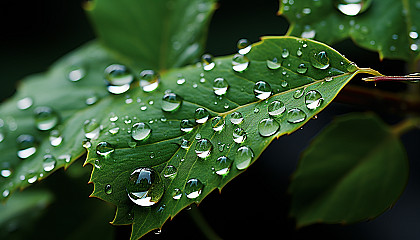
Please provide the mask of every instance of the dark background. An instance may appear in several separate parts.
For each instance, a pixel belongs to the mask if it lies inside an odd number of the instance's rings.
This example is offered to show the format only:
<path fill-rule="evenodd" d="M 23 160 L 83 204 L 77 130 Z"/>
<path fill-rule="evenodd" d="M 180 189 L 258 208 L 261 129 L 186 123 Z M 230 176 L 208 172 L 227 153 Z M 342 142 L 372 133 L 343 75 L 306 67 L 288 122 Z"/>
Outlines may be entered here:
<path fill-rule="evenodd" d="M 295 168 L 301 153 L 310 143 L 314 136 L 336 116 L 355 111 L 376 111 L 387 123 L 394 123 L 402 119 L 396 114 L 390 115 L 387 111 L 334 102 L 314 120 L 305 125 L 303 129 L 274 141 L 253 165 L 224 188 L 221 193 L 213 192 L 200 204 L 199 208 L 209 223 L 223 239 L 248 239 L 253 237 L 272 239 L 379 239 L 383 240 L 402 239 L 420 239 L 420 179 L 418 175 L 420 167 L 420 130 L 412 131 L 402 137 L 410 159 L 411 171 L 409 183 L 401 198 L 393 208 L 372 221 L 347 226 L 319 224 L 295 230 L 294 220 L 288 217 L 290 198 L 287 192 L 290 177 Z M 51 64 L 61 56 L 94 38 L 94 33 L 82 9 L 80 0 L 46 0 L 42 1 L 13 1 L 3 2 L 0 7 L 0 62 L 1 72 L 0 85 L 1 102 L 13 95 L 20 79 L 29 74 L 46 71 Z M 277 16 L 278 1 L 274 0 L 253 1 L 221 0 L 210 25 L 207 51 L 215 56 L 230 54 L 236 52 L 236 41 L 241 38 L 247 38 L 252 42 L 257 42 L 262 35 L 285 35 L 289 23 L 282 17 Z M 355 47 L 351 41 L 345 41 L 333 46 L 340 52 L 360 66 L 374 68 L 387 75 L 397 75 L 406 73 L 404 62 L 388 60 L 380 62 L 378 54 Z M 171 221 L 165 224 L 160 234 L 149 233 L 144 239 L 201 239 L 205 238 L 195 225 L 187 211 L 183 211 Z M 130 227 L 115 227 L 115 239 L 129 239 Z M 378 88 L 398 90 L 403 90 L 407 85 L 385 83 L 378 85 Z M 53 184 L 65 175 L 64 171 L 58 171 L 42 184 Z M 77 205 L 77 198 L 72 202 L 71 193 L 61 193 L 60 199 L 67 199 L 70 204 Z M 91 185 L 84 184 L 79 194 L 88 196 L 92 189 Z M 374 88 L 372 84 L 363 83 L 358 76 L 351 84 Z M 60 239 L 63 233 L 57 230 L 48 233 L 51 238 Z M 85 167 L 84 182 L 88 181 L 90 167 Z M 76 221 L 80 214 L 65 216 Z M 112 221 L 113 213 L 101 221 Z M 106 204 L 96 199 L 88 199 L 97 204 Z M 32 239 L 37 239 L 40 235 L 35 233 Z M 82 164 L 81 160 L 74 164 Z"/>

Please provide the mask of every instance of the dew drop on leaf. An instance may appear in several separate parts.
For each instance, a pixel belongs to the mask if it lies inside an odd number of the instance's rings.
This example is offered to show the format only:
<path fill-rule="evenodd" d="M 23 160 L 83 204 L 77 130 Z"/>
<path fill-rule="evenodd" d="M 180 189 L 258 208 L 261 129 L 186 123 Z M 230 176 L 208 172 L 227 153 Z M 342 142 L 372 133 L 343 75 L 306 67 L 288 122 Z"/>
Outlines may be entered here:
<path fill-rule="evenodd" d="M 302 74 L 306 73 L 308 69 L 306 65 L 303 63 L 301 63 L 297 68 L 297 69 L 296 71 L 301 74 Z"/>
<path fill-rule="evenodd" d="M 52 108 L 43 106 L 44 107 L 37 107 L 34 112 L 35 115 L 34 115 L 36 127 L 40 130 L 44 131 L 49 130 L 53 128 L 57 125 L 59 121 L 59 117 L 58 113 L 53 110 Z"/>
<path fill-rule="evenodd" d="M 108 195 L 112 194 L 112 192 L 113 190 L 111 185 L 109 184 L 108 183 L 105 187 L 105 193 Z"/>
<path fill-rule="evenodd" d="M 77 66 L 70 66 L 68 70 L 67 79 L 73 82 L 76 82 L 82 79 L 83 79 L 86 74 L 86 72 L 84 68 Z"/>
<path fill-rule="evenodd" d="M 172 193 L 172 198 L 175 200 L 179 200 L 182 196 L 182 190 L 178 189 L 180 188 L 175 188 Z"/>
<path fill-rule="evenodd" d="M 355 16 L 367 10 L 371 3 L 371 0 L 334 0 L 334 5 L 338 11 L 339 11 L 345 15 L 350 16 Z"/>
<path fill-rule="evenodd" d="M 316 68 L 319 69 L 327 69 L 329 66 L 329 59 L 325 51 L 315 52 L 314 50 L 311 55 L 311 65 Z"/>
<path fill-rule="evenodd" d="M 216 78 L 213 83 L 213 89 L 215 94 L 219 96 L 225 95 L 229 86 L 227 82 L 224 78 L 218 77 L 220 78 Z"/>
<path fill-rule="evenodd" d="M 172 165 L 169 165 L 165 167 L 163 171 L 163 176 L 166 178 L 175 178 L 175 177 L 177 173 L 177 169 L 176 167 Z"/>
<path fill-rule="evenodd" d="M 180 126 L 180 130 L 184 132 L 188 133 L 192 131 L 194 126 L 194 122 L 191 122 L 193 121 L 187 119 L 183 119 L 182 121 L 181 119 Z"/>
<path fill-rule="evenodd" d="M 241 113 L 239 112 L 233 112 L 230 116 L 230 120 L 232 124 L 236 124 L 234 125 L 240 124 L 242 123 L 244 119 Z"/>
<path fill-rule="evenodd" d="M 278 116 L 284 113 L 286 109 L 284 103 L 281 101 L 274 101 L 270 103 L 267 108 L 268 108 L 268 111 L 269 115 L 274 116 Z"/>
<path fill-rule="evenodd" d="M 297 108 L 292 108 L 294 109 L 290 109 L 287 113 L 287 120 L 289 123 L 293 123 L 293 124 L 301 122 L 305 120 L 306 119 L 306 115 L 301 109 Z"/>
<path fill-rule="evenodd" d="M 208 71 L 212 70 L 215 66 L 215 63 L 213 59 L 213 56 L 209 54 L 204 54 L 203 56 L 202 54 L 201 60 L 203 68 L 203 70 Z"/>
<path fill-rule="evenodd" d="M 224 176 L 228 174 L 230 170 L 231 166 L 233 162 L 231 159 L 225 156 L 222 156 L 216 159 L 214 169 L 217 175 L 222 176 Z"/>
<path fill-rule="evenodd" d="M 13 171 L 12 170 L 11 168 L 6 167 L 7 168 L 3 168 L 1 171 L 0 169 L 0 175 L 5 178 L 7 178 L 11 176 Z"/>
<path fill-rule="evenodd" d="M 134 79 L 133 75 L 126 66 L 118 64 L 112 64 L 105 69 L 105 78 L 107 85 L 107 89 L 110 93 L 117 94 L 121 94 L 126 92 L 129 90 L 130 86 Z"/>
<path fill-rule="evenodd" d="M 240 54 L 235 54 L 232 59 L 232 69 L 237 72 L 241 72 L 245 71 L 248 67 L 250 63 L 249 59 L 245 56 Z"/>
<path fill-rule="evenodd" d="M 268 68 L 273 70 L 277 69 L 281 67 L 281 65 L 277 58 L 273 58 L 272 60 L 266 60 L 266 64 Z"/>
<path fill-rule="evenodd" d="M 270 84 L 264 81 L 258 81 L 254 86 L 254 93 L 257 98 L 261 100 L 267 99 L 271 95 L 272 91 Z"/>
<path fill-rule="evenodd" d="M 233 138 L 234 142 L 239 143 L 243 143 L 246 139 L 247 135 L 244 129 L 240 128 L 236 128 L 233 132 Z"/>
<path fill-rule="evenodd" d="M 146 92 L 151 92 L 158 88 L 160 82 L 160 78 L 159 74 L 152 70 L 143 70 L 140 74 L 140 79 L 139 84 L 143 91 Z"/>
<path fill-rule="evenodd" d="M 165 94 L 164 95 L 162 99 L 162 103 L 161 107 L 163 111 L 168 112 L 172 112 L 177 110 L 182 105 L 183 99 L 178 95 L 170 92 Z"/>
<path fill-rule="evenodd" d="M 285 48 L 285 49 L 282 50 L 282 55 L 281 53 L 282 58 L 287 58 L 289 55 L 289 50 Z"/>
<path fill-rule="evenodd" d="M 56 129 L 55 129 L 51 131 L 49 135 L 49 141 L 51 145 L 52 146 L 56 147 L 58 146 L 62 143 L 63 139 L 63 138 L 60 131 Z"/>
<path fill-rule="evenodd" d="M 106 142 L 100 142 L 96 147 L 96 153 L 101 156 L 106 158 L 110 156 L 110 154 L 114 152 L 115 150 L 115 149 L 110 143 Z"/>
<path fill-rule="evenodd" d="M 204 187 L 204 184 L 199 180 L 195 178 L 192 178 L 187 181 L 185 185 L 185 193 L 186 197 L 190 199 L 194 199 L 200 196 Z"/>
<path fill-rule="evenodd" d="M 18 148 L 17 154 L 19 158 L 24 159 L 28 158 L 33 155 L 37 151 L 37 147 L 38 143 L 34 137 L 32 135 L 22 134 L 17 139 L 17 150 Z"/>
<path fill-rule="evenodd" d="M 85 133 L 85 137 L 89 139 L 95 139 L 99 137 L 100 131 L 100 124 L 94 119 L 90 119 L 92 120 L 85 120 L 83 128 Z"/>
<path fill-rule="evenodd" d="M 151 134 L 152 129 L 151 128 L 147 123 L 141 122 L 140 123 L 136 123 L 132 126 L 131 135 L 133 139 L 139 141 L 147 139 Z"/>
<path fill-rule="evenodd" d="M 321 94 L 317 91 L 315 90 L 311 90 L 310 92 L 309 90 L 305 96 L 305 103 L 308 109 L 313 110 L 317 109 L 322 103 L 324 99 L 323 99 Z"/>
<path fill-rule="evenodd" d="M 196 123 L 202 124 L 206 122 L 207 122 L 208 119 L 210 114 L 209 113 L 207 109 L 199 107 L 201 108 L 197 108 L 195 112 L 195 115 L 194 115 Z"/>
<path fill-rule="evenodd" d="M 213 129 L 215 132 L 219 132 L 223 130 L 225 126 L 225 120 L 224 118 L 220 116 L 217 116 L 211 119 L 211 125 Z"/>
<path fill-rule="evenodd" d="M 17 108 L 21 110 L 25 110 L 29 108 L 33 105 L 33 99 L 29 97 L 24 97 L 26 98 L 23 98 L 17 101 Z"/>
<path fill-rule="evenodd" d="M 273 134 L 277 133 L 280 128 L 280 124 L 275 120 L 271 118 L 266 118 L 268 119 L 264 119 L 259 122 L 258 127 L 259 134 L 264 137 L 272 136 Z"/>
<path fill-rule="evenodd" d="M 45 172 L 49 172 L 51 171 L 55 168 L 56 164 L 57 161 L 56 161 L 55 157 L 50 154 L 46 154 L 45 156 L 44 154 L 43 165 L 43 169 Z"/>
<path fill-rule="evenodd" d="M 161 198 L 164 192 L 164 186 L 160 176 L 156 171 L 150 168 L 137 168 L 130 174 L 126 188 L 129 199 L 134 203 L 140 206 L 151 206 L 157 203 Z"/>
<path fill-rule="evenodd" d="M 304 94 L 305 91 L 304 88 L 299 88 L 301 89 L 297 89 L 294 93 L 293 96 L 296 100 L 297 99 L 301 98 Z"/>
<path fill-rule="evenodd" d="M 213 148 L 213 146 L 210 140 L 203 138 L 198 141 L 195 148 L 195 152 L 199 158 L 205 159 L 206 158 L 210 155 Z"/>
<path fill-rule="evenodd" d="M 235 163 L 235 165 L 238 170 L 242 170 L 246 169 L 250 165 L 253 158 L 254 158 L 254 154 L 251 148 L 247 146 L 243 146 L 239 147 L 236 153 L 236 157 L 234 161 Z"/>
<path fill-rule="evenodd" d="M 252 48 L 251 44 L 248 39 L 240 39 L 237 43 L 238 53 L 242 55 L 245 55 L 250 52 L 251 48 Z"/>

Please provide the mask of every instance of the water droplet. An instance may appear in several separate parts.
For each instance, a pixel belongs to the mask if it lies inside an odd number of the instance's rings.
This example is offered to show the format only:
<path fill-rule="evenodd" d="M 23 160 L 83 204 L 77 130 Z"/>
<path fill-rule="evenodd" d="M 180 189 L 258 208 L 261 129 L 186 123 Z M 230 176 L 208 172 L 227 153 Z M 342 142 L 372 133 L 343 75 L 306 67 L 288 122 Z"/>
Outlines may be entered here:
<path fill-rule="evenodd" d="M 299 57 L 301 57 L 303 53 L 301 48 L 298 48 L 296 52 L 296 55 Z"/>
<path fill-rule="evenodd" d="M 358 68 L 356 64 L 352 62 L 347 66 L 347 71 L 350 72 L 355 72 Z"/>
<path fill-rule="evenodd" d="M 297 99 L 301 98 L 304 94 L 305 91 L 304 88 L 300 88 L 302 89 L 297 89 L 294 93 L 293 97 L 296 99 Z"/>
<path fill-rule="evenodd" d="M 201 58 L 203 69 L 203 70 L 208 71 L 212 70 L 215 66 L 215 62 L 213 60 L 213 56 L 209 54 L 204 54 L 204 56 L 203 54 Z"/>
<path fill-rule="evenodd" d="M 110 154 L 114 152 L 115 150 L 115 149 L 110 143 L 106 142 L 100 142 L 96 147 L 96 153 L 101 156 L 106 158 L 110 156 Z"/>
<path fill-rule="evenodd" d="M 56 161 L 55 157 L 50 154 L 46 154 L 44 157 L 43 164 L 43 169 L 45 172 L 49 172 L 53 170 L 54 169 L 56 165 Z"/>
<path fill-rule="evenodd" d="M 334 3 L 335 7 L 342 13 L 348 16 L 355 16 L 363 12 L 370 6 L 371 0 L 336 0 Z"/>
<path fill-rule="evenodd" d="M 413 43 L 413 44 L 410 45 L 410 49 L 413 51 L 417 51 L 418 49 L 418 45 Z"/>
<path fill-rule="evenodd" d="M 258 81 L 254 86 L 254 93 L 257 98 L 261 100 L 268 99 L 266 98 L 270 97 L 272 89 L 269 83 L 268 83 L 264 81 Z"/>
<path fill-rule="evenodd" d="M 184 149 L 189 149 L 190 145 L 190 141 L 186 139 L 181 139 L 180 147 Z"/>
<path fill-rule="evenodd" d="M 245 71 L 248 67 L 250 63 L 249 59 L 245 56 L 240 54 L 235 54 L 232 59 L 232 66 L 233 70 L 237 72 L 241 72 Z"/>
<path fill-rule="evenodd" d="M 325 51 L 318 52 L 318 53 L 314 51 L 311 56 L 311 62 L 312 66 L 318 69 L 325 69 L 329 67 L 329 59 Z"/>
<path fill-rule="evenodd" d="M 51 131 L 49 137 L 50 144 L 55 147 L 59 146 L 62 142 L 63 138 L 60 131 L 55 129 Z"/>
<path fill-rule="evenodd" d="M 28 175 L 28 180 L 26 181 L 30 184 L 31 184 L 37 181 L 38 178 L 37 175 L 32 175 L 35 173 L 32 173 L 29 177 Z"/>
<path fill-rule="evenodd" d="M 112 192 L 113 190 L 111 185 L 109 184 L 108 183 L 105 187 L 105 193 L 108 195 L 112 194 Z"/>
<path fill-rule="evenodd" d="M 5 198 L 9 196 L 10 192 L 8 189 L 6 189 L 2 192 L 2 196 Z"/>
<path fill-rule="evenodd" d="M 129 199 L 134 203 L 140 206 L 151 206 L 158 202 L 161 198 L 164 192 L 164 186 L 160 176 L 156 171 L 150 168 L 138 168 L 131 173 L 128 181 L 126 189 L 128 194 Z"/>
<path fill-rule="evenodd" d="M 151 134 L 152 129 L 151 128 L 147 123 L 141 122 L 139 123 L 135 123 L 132 127 L 131 135 L 133 139 L 139 141 L 147 139 Z"/>
<path fill-rule="evenodd" d="M 68 163 L 71 161 L 71 155 L 69 154 L 65 154 L 58 156 L 59 161 L 60 160 L 64 160 L 67 164 Z"/>
<path fill-rule="evenodd" d="M 186 79 L 181 75 L 182 76 L 178 76 L 177 83 L 179 85 L 181 85 L 185 83 L 186 81 Z"/>
<path fill-rule="evenodd" d="M 269 115 L 274 116 L 278 116 L 284 113 L 286 109 L 284 103 L 280 101 L 272 101 L 268 106 L 268 111 Z"/>
<path fill-rule="evenodd" d="M 185 191 L 186 197 L 190 199 L 194 199 L 200 196 L 204 187 L 204 185 L 200 180 L 193 178 L 187 181 L 185 185 Z"/>
<path fill-rule="evenodd" d="M 277 58 L 273 58 L 272 60 L 266 60 L 266 64 L 268 68 L 273 70 L 277 69 L 281 67 L 281 65 Z"/>
<path fill-rule="evenodd" d="M 244 119 L 241 113 L 239 112 L 233 112 L 230 116 L 230 120 L 232 124 L 236 124 L 234 125 L 240 124 L 242 123 Z"/>
<path fill-rule="evenodd" d="M 194 122 L 191 122 L 193 121 L 187 119 L 183 119 L 182 121 L 181 119 L 180 126 L 180 130 L 184 132 L 188 133 L 192 131 L 194 126 Z"/>
<path fill-rule="evenodd" d="M 89 139 L 95 139 L 99 137 L 100 131 L 101 130 L 100 127 L 99 123 L 94 119 L 90 119 L 92 120 L 85 120 L 83 128 L 85 133 L 85 137 Z"/>
<path fill-rule="evenodd" d="M 86 98 L 85 102 L 87 105 L 91 105 L 95 104 L 98 100 L 98 97 L 96 96 L 91 96 L 87 98 Z"/>
<path fill-rule="evenodd" d="M 199 107 L 201 108 L 197 108 L 195 112 L 195 115 L 194 115 L 196 123 L 202 124 L 206 122 L 207 122 L 208 119 L 210 114 L 209 113 L 206 109 Z"/>
<path fill-rule="evenodd" d="M 201 134 L 199 133 L 198 132 L 195 136 L 196 141 L 197 140 L 200 140 L 201 138 Z"/>
<path fill-rule="evenodd" d="M 160 82 L 160 78 L 159 74 L 152 70 L 143 70 L 140 74 L 140 79 L 139 84 L 143 91 L 146 92 L 151 92 L 158 88 Z"/>
<path fill-rule="evenodd" d="M 225 157 L 227 156 L 222 156 L 218 158 L 217 157 L 215 164 L 214 169 L 217 175 L 224 176 L 228 174 L 230 170 L 231 166 L 233 162 L 230 158 Z"/>
<path fill-rule="evenodd" d="M 298 66 L 297 71 L 298 73 L 302 74 L 306 73 L 308 69 L 306 65 L 303 63 L 302 63 Z"/>
<path fill-rule="evenodd" d="M 213 83 L 213 89 L 215 94 L 219 96 L 225 95 L 229 86 L 227 82 L 224 78 L 218 77 L 220 78 L 216 78 Z"/>
<path fill-rule="evenodd" d="M 24 97 L 26 98 L 23 98 L 17 101 L 17 108 L 21 110 L 25 110 L 29 108 L 33 105 L 33 99 L 29 97 Z"/>
<path fill-rule="evenodd" d="M 180 188 L 175 188 L 172 193 L 172 198 L 175 200 L 179 200 L 182 196 L 182 190 L 178 189 Z"/>
<path fill-rule="evenodd" d="M 233 138 L 234 142 L 238 143 L 242 143 L 246 140 L 247 136 L 247 135 L 244 129 L 240 128 L 236 128 L 233 132 Z"/>
<path fill-rule="evenodd" d="M 276 121 L 274 119 L 268 118 L 260 121 L 258 126 L 258 130 L 261 136 L 262 136 L 266 137 L 271 136 L 276 133 L 280 128 L 280 124 Z"/>
<path fill-rule="evenodd" d="M 69 71 L 67 77 L 70 81 L 75 82 L 76 82 L 82 79 L 86 75 L 86 71 L 82 68 L 78 66 L 71 66 L 69 69 Z"/>
<path fill-rule="evenodd" d="M 25 134 L 21 135 L 17 138 L 17 145 L 18 149 L 17 154 L 19 158 L 24 159 L 25 159 L 31 156 L 36 153 L 38 143 L 37 142 L 33 136 Z"/>
<path fill-rule="evenodd" d="M 108 130 L 110 134 L 111 133 L 113 135 L 117 134 L 119 132 L 120 128 L 116 126 L 114 126 Z"/>
<path fill-rule="evenodd" d="M 219 132 L 223 130 L 225 125 L 225 120 L 224 118 L 220 116 L 215 116 L 217 117 L 212 118 L 211 123 L 211 125 L 213 129 L 215 132 Z"/>
<path fill-rule="evenodd" d="M 252 150 L 247 146 L 240 146 L 242 147 L 238 148 L 236 155 L 237 155 L 234 161 L 235 161 L 235 165 L 238 170 L 242 170 L 247 168 L 251 163 L 252 159 L 254 158 L 254 154 Z"/>
<path fill-rule="evenodd" d="M 111 122 L 116 122 L 118 119 L 119 118 L 115 113 L 111 113 L 109 119 Z"/>
<path fill-rule="evenodd" d="M 48 107 L 37 107 L 34 112 L 35 116 L 35 122 L 38 129 L 43 131 L 52 129 L 53 128 L 57 125 L 59 121 L 59 117 L 58 115 L 52 108 Z"/>
<path fill-rule="evenodd" d="M 281 58 L 287 58 L 289 56 L 289 52 L 288 49 L 283 49 L 282 52 L 281 56 L 283 57 Z"/>
<path fill-rule="evenodd" d="M 245 55 L 250 52 L 251 48 L 252 48 L 251 44 L 248 39 L 240 39 L 237 44 L 238 52 L 239 54 L 244 55 Z"/>
<path fill-rule="evenodd" d="M 313 29 L 306 29 L 301 33 L 301 37 L 304 38 L 309 39 L 313 39 L 315 37 L 316 33 L 317 32 Z"/>
<path fill-rule="evenodd" d="M 213 146 L 210 140 L 203 138 L 198 141 L 195 148 L 195 152 L 197 155 L 199 157 L 203 159 L 207 158 L 211 153 Z"/>
<path fill-rule="evenodd" d="M 290 123 L 298 123 L 304 121 L 306 118 L 306 114 L 301 110 L 297 108 L 292 108 L 294 109 L 290 109 L 287 113 L 287 121 Z"/>
<path fill-rule="evenodd" d="M 284 79 L 281 83 L 281 86 L 284 88 L 288 86 L 288 82 L 285 80 Z"/>
<path fill-rule="evenodd" d="M 117 94 L 121 94 L 126 92 L 129 90 L 130 86 L 134 79 L 134 77 L 127 67 L 123 65 L 116 64 L 112 64 L 105 69 L 105 79 L 107 83 L 107 89 L 110 93 Z"/>
<path fill-rule="evenodd" d="M 163 171 L 163 176 L 166 178 L 175 178 L 176 174 L 177 174 L 177 170 L 175 166 L 171 165 L 167 165 Z"/>
<path fill-rule="evenodd" d="M 319 92 L 314 90 L 312 90 L 308 92 L 305 97 L 305 103 L 308 109 L 313 110 L 317 109 L 322 103 L 323 101 L 324 100 Z"/>
<path fill-rule="evenodd" d="M 162 103 L 161 107 L 163 111 L 168 112 L 172 112 L 177 110 L 182 104 L 183 100 L 181 97 L 174 93 L 169 92 L 164 95 L 162 99 Z"/>
<path fill-rule="evenodd" d="M 419 38 L 418 37 L 418 33 L 414 31 L 411 31 L 409 34 L 410 38 L 415 39 Z"/>
<path fill-rule="evenodd" d="M 10 168 L 5 168 L 7 169 L 3 169 L 0 171 L 0 175 L 5 178 L 8 178 L 10 175 L 11 177 L 12 171 Z"/>

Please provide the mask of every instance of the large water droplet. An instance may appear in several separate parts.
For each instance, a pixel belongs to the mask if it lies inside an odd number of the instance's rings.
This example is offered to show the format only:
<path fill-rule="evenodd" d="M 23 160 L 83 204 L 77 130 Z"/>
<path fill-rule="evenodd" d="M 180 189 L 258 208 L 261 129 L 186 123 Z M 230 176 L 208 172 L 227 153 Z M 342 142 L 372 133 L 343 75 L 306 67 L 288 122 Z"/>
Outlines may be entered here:
<path fill-rule="evenodd" d="M 298 73 L 302 74 L 306 73 L 308 69 L 306 65 L 303 63 L 302 63 L 298 66 L 297 71 Z"/>
<path fill-rule="evenodd" d="M 190 199 L 194 199 L 200 196 L 204 187 L 204 185 L 200 180 L 193 178 L 187 181 L 185 185 L 185 191 L 186 197 Z"/>
<path fill-rule="evenodd" d="M 234 142 L 239 143 L 243 143 L 246 139 L 247 135 L 244 129 L 240 128 L 236 128 L 233 132 L 233 138 Z"/>
<path fill-rule="evenodd" d="M 114 152 L 115 150 L 115 149 L 110 143 L 106 142 L 100 142 L 96 147 L 96 153 L 101 156 L 106 158 L 110 156 L 110 154 Z"/>
<path fill-rule="evenodd" d="M 33 99 L 29 97 L 24 97 L 26 98 L 23 98 L 18 101 L 17 102 L 17 108 L 21 110 L 25 110 L 29 108 L 33 105 Z"/>
<path fill-rule="evenodd" d="M 192 131 L 194 126 L 194 122 L 191 122 L 193 121 L 187 119 L 183 119 L 182 121 L 181 119 L 180 126 L 180 130 L 184 132 L 188 133 Z"/>
<path fill-rule="evenodd" d="M 224 78 L 218 77 L 220 78 L 216 78 L 213 83 L 213 89 L 215 94 L 219 96 L 225 95 L 229 86 L 227 82 Z"/>
<path fill-rule="evenodd" d="M 305 95 L 305 103 L 308 109 L 313 110 L 317 109 L 322 103 L 324 99 L 323 99 L 321 94 L 318 91 L 312 90 Z"/>
<path fill-rule="evenodd" d="M 166 178 L 175 178 L 175 177 L 177 173 L 177 169 L 176 167 L 172 165 L 168 165 L 168 167 L 167 165 L 163 171 L 163 176 Z"/>
<path fill-rule="evenodd" d="M 56 161 L 55 157 L 50 154 L 46 154 L 44 157 L 43 164 L 43 169 L 45 172 L 49 172 L 53 170 L 54 169 L 56 165 Z"/>
<path fill-rule="evenodd" d="M 219 132 L 223 130 L 225 125 L 225 120 L 224 118 L 220 116 L 215 116 L 217 117 L 212 118 L 211 123 L 211 125 L 213 129 L 215 132 Z"/>
<path fill-rule="evenodd" d="M 324 51 L 317 52 L 312 52 L 311 58 L 311 62 L 312 66 L 318 69 L 325 69 L 329 67 L 329 59 L 325 51 Z"/>
<path fill-rule="evenodd" d="M 211 153 L 213 146 L 210 140 L 203 138 L 198 141 L 195 148 L 195 153 L 196 151 L 197 156 L 203 159 L 207 158 Z"/>
<path fill-rule="evenodd" d="M 335 0 L 334 4 L 337 9 L 342 13 L 348 16 L 355 16 L 363 12 L 370 6 L 371 0 Z"/>
<path fill-rule="evenodd" d="M 196 123 L 202 124 L 206 122 L 207 122 L 208 119 L 210 114 L 209 113 L 205 108 L 200 108 L 202 107 L 198 108 L 197 108 L 195 112 L 195 115 L 194 115 Z"/>
<path fill-rule="evenodd" d="M 232 66 L 233 70 L 237 72 L 241 72 L 245 71 L 248 67 L 250 63 L 249 59 L 245 56 L 240 54 L 235 54 L 232 59 Z"/>
<path fill-rule="evenodd" d="M 284 113 L 286 109 L 284 103 L 280 101 L 272 101 L 268 106 L 268 111 L 269 115 L 274 116 L 278 116 Z"/>
<path fill-rule="evenodd" d="M 17 154 L 19 158 L 25 159 L 31 156 L 36 153 L 38 143 L 37 142 L 33 136 L 25 134 L 21 135 L 17 138 L 17 147 L 18 149 Z"/>
<path fill-rule="evenodd" d="M 95 139 L 99 137 L 100 131 L 100 124 L 94 119 L 90 119 L 92 120 L 85 120 L 83 128 L 85 133 L 85 137 L 89 139 Z"/>
<path fill-rule="evenodd" d="M 297 108 L 292 108 L 294 109 L 290 109 L 287 113 L 287 121 L 290 123 L 298 123 L 304 121 L 306 119 L 306 115 L 302 110 Z"/>
<path fill-rule="evenodd" d="M 267 137 L 272 135 L 276 133 L 280 129 L 280 125 L 276 120 L 269 118 L 268 118 L 260 121 L 258 125 L 258 130 L 261 136 Z"/>
<path fill-rule="evenodd" d="M 209 54 L 204 54 L 204 56 L 203 54 L 201 58 L 203 69 L 203 70 L 208 71 L 212 70 L 215 66 L 215 62 L 213 60 L 213 56 Z"/>
<path fill-rule="evenodd" d="M 38 129 L 43 131 L 52 129 L 53 128 L 57 125 L 59 121 L 59 117 L 58 115 L 52 108 L 48 107 L 37 107 L 34 112 L 35 116 L 35 122 Z"/>
<path fill-rule="evenodd" d="M 242 123 L 244 119 L 241 113 L 239 112 L 233 112 L 230 116 L 230 120 L 232 124 L 236 124 L 234 125 L 240 124 Z"/>
<path fill-rule="evenodd" d="M 241 146 L 237 151 L 235 160 L 235 165 L 238 170 L 242 170 L 247 168 L 251 163 L 252 159 L 254 158 L 254 154 L 252 150 L 247 146 Z"/>
<path fill-rule="evenodd" d="M 217 175 L 224 176 L 228 174 L 230 170 L 231 166 L 233 162 L 231 159 L 225 156 L 220 156 L 222 157 L 217 158 L 215 164 L 214 169 Z"/>
<path fill-rule="evenodd" d="M 152 70 L 143 70 L 140 74 L 140 79 L 139 84 L 143 91 L 146 92 L 151 92 L 155 90 L 159 85 L 160 81 L 160 77 L 159 74 Z"/>
<path fill-rule="evenodd" d="M 51 145 L 55 147 L 59 146 L 62 143 L 63 139 L 63 138 L 60 131 L 55 129 L 50 132 L 49 139 Z"/>
<path fill-rule="evenodd" d="M 164 186 L 160 176 L 156 171 L 150 168 L 138 168 L 131 173 L 128 181 L 126 189 L 128 194 L 129 199 L 134 203 L 140 206 L 151 206 L 158 202 L 161 198 L 164 192 Z"/>
<path fill-rule="evenodd" d="M 266 64 L 268 68 L 273 70 L 277 69 L 281 67 L 281 63 L 279 62 L 277 58 L 273 58 L 272 60 L 266 60 Z"/>
<path fill-rule="evenodd" d="M 152 129 L 151 128 L 147 123 L 141 122 L 140 123 L 136 123 L 132 126 L 131 135 L 133 139 L 139 141 L 147 139 L 151 134 Z"/>
<path fill-rule="evenodd" d="M 107 90 L 111 93 L 116 94 L 120 94 L 124 93 L 129 90 L 130 86 L 134 79 L 134 77 L 130 71 L 125 67 L 127 66 L 116 64 L 112 64 L 105 69 L 105 78 L 107 82 Z"/>
<path fill-rule="evenodd" d="M 244 55 L 245 55 L 250 52 L 251 48 L 252 48 L 251 44 L 248 39 L 240 39 L 237 44 L 238 52 L 239 54 Z"/>
<path fill-rule="evenodd" d="M 254 93 L 257 98 L 263 100 L 268 98 L 269 97 L 270 97 L 272 89 L 269 83 L 268 83 L 264 81 L 258 81 L 254 86 Z"/>
<path fill-rule="evenodd" d="M 162 103 L 161 107 L 163 111 L 168 112 L 172 112 L 177 110 L 182 104 L 183 100 L 181 97 L 174 93 L 169 92 L 164 95 L 162 99 Z"/>

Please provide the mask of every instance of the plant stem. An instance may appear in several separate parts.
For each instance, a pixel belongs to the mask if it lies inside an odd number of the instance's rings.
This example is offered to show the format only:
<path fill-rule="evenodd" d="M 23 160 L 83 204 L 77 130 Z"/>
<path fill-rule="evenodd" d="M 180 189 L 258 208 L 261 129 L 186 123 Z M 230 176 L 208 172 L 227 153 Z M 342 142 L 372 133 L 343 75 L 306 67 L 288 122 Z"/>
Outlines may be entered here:
<path fill-rule="evenodd" d="M 190 208 L 189 213 L 194 222 L 197 226 L 202 232 L 206 237 L 209 240 L 219 240 L 223 239 L 219 236 L 217 234 L 211 227 L 205 219 L 199 210 L 198 207 L 193 204 L 192 206 L 191 204 L 191 210 Z"/>
<path fill-rule="evenodd" d="M 420 128 L 420 118 L 418 117 L 411 117 L 413 118 L 408 118 L 392 126 L 391 130 L 394 135 L 398 136 L 398 137 L 411 130 L 415 128 Z"/>

